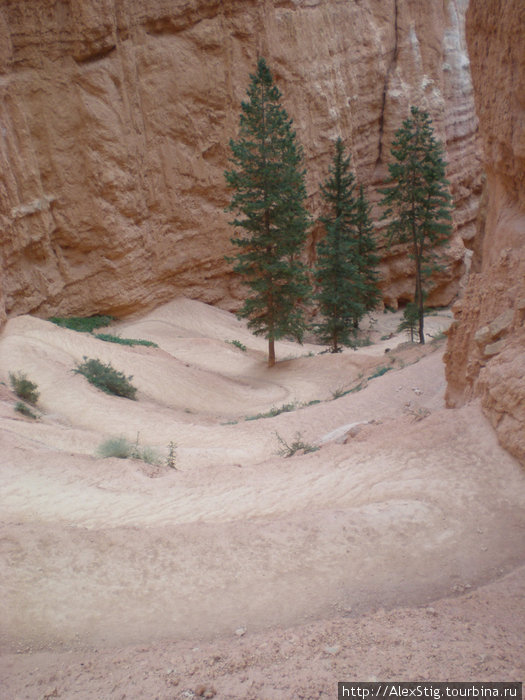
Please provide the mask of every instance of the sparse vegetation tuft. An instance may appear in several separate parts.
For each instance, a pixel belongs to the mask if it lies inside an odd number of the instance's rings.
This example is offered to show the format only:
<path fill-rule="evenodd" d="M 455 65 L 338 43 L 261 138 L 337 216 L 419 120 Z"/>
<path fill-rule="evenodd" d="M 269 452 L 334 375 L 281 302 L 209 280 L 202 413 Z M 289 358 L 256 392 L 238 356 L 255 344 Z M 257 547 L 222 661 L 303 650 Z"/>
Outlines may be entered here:
<path fill-rule="evenodd" d="M 285 404 L 279 408 L 275 407 L 264 413 L 260 413 L 253 416 L 249 416 L 245 418 L 246 421 L 257 420 L 263 418 L 275 417 L 276 416 L 286 412 L 291 412 L 297 409 L 298 405 L 294 401 L 294 403 Z"/>
<path fill-rule="evenodd" d="M 104 458 L 113 458 L 126 459 L 131 456 L 133 446 L 125 437 L 113 437 L 104 441 L 97 449 L 97 455 Z"/>
<path fill-rule="evenodd" d="M 82 363 L 78 365 L 73 371 L 86 377 L 89 382 L 106 393 L 134 400 L 137 389 L 131 383 L 132 375 L 127 377 L 121 372 L 115 369 L 110 363 L 104 364 L 98 359 L 84 357 Z"/>
<path fill-rule="evenodd" d="M 383 375 L 387 372 L 393 369 L 393 367 L 382 366 L 377 369 L 373 374 L 368 377 L 369 380 L 372 379 L 379 377 Z"/>
<path fill-rule="evenodd" d="M 345 390 L 344 387 L 341 386 L 332 391 L 332 400 L 335 400 L 349 393 L 349 390 Z"/>
<path fill-rule="evenodd" d="M 34 419 L 38 419 L 38 414 L 34 412 L 30 406 L 19 400 L 14 406 L 14 410 L 23 415 L 29 418 Z"/>
<path fill-rule="evenodd" d="M 247 352 L 247 348 L 243 343 L 238 340 L 233 339 L 235 340 L 226 340 L 225 342 L 234 346 L 241 350 L 243 352 Z"/>
<path fill-rule="evenodd" d="M 176 452 L 177 444 L 170 440 L 168 447 L 168 454 L 166 458 L 166 466 L 172 469 L 177 469 L 176 464 Z"/>
<path fill-rule="evenodd" d="M 321 448 L 305 442 L 302 439 L 302 434 L 299 432 L 296 433 L 293 441 L 289 443 L 276 432 L 276 436 L 279 444 L 278 454 L 283 457 L 288 458 L 293 456 L 299 452 L 305 454 L 317 451 Z"/>
<path fill-rule="evenodd" d="M 96 315 L 88 317 L 52 317 L 47 319 L 58 326 L 81 332 L 90 333 L 97 328 L 103 327 L 107 326 L 114 321 L 114 317 L 107 315 Z"/>
<path fill-rule="evenodd" d="M 132 443 L 123 437 L 113 437 L 106 440 L 97 448 L 97 455 L 103 458 L 136 459 L 152 465 L 158 465 L 160 462 L 160 458 L 156 450 L 149 446 L 141 446 L 139 443 L 139 435 L 137 435 L 136 442 Z"/>
<path fill-rule="evenodd" d="M 100 333 L 101 334 L 95 334 L 95 337 L 100 340 L 107 342 L 115 343 L 128 346 L 133 346 L 137 345 L 151 347 L 159 347 L 155 342 L 141 339 L 137 339 L 123 338 L 116 335 Z"/>
<path fill-rule="evenodd" d="M 414 338 L 418 332 L 419 320 L 419 310 L 416 304 L 410 301 L 406 306 L 403 312 L 403 319 L 397 328 L 397 332 L 405 331 L 410 337 L 411 342 L 414 342 Z"/>
<path fill-rule="evenodd" d="M 9 380 L 12 388 L 17 397 L 30 404 L 36 405 L 39 397 L 38 387 L 37 384 L 29 380 L 23 372 L 19 372 L 15 373 L 9 373 Z"/>
<path fill-rule="evenodd" d="M 431 338 L 431 343 L 433 344 L 437 344 L 441 341 L 447 338 L 447 333 L 444 331 L 439 331 L 435 334 L 428 334 Z"/>

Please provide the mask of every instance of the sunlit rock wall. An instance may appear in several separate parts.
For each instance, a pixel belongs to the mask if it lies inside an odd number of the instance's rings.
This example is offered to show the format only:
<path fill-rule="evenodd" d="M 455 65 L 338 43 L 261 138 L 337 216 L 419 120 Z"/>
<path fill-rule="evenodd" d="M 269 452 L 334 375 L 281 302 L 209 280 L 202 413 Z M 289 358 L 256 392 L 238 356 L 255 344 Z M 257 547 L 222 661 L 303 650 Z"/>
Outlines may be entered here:
<path fill-rule="evenodd" d="M 448 404 L 456 407 L 472 397 L 480 397 L 484 410 L 497 430 L 501 443 L 525 463 L 525 116 L 525 15 L 522 1 L 471 0 L 468 16 L 467 34 L 487 179 L 484 200 L 475 242 L 471 273 L 465 296 L 455 308 L 456 322 L 450 334 L 447 356 Z"/>
<path fill-rule="evenodd" d="M 373 202 L 377 202 L 376 188 L 385 176 L 391 138 L 413 103 L 430 110 L 438 135 L 446 144 L 457 232 L 447 253 L 447 269 L 436 281 L 429 303 L 447 304 L 458 294 L 464 269 L 462 239 L 472 239 L 480 188 L 480 172 L 471 84 L 463 32 L 466 0 L 258 0 L 0 0 L 0 227 L 0 314 L 132 313 L 182 294 L 233 309 L 243 291 L 224 260 L 232 233 L 223 210 L 228 201 L 223 174 L 228 165 L 228 140 L 237 134 L 239 107 L 259 54 L 267 57 L 305 152 L 310 211 L 319 215 L 319 183 L 325 178 L 335 137 L 342 136 L 351 150 L 356 174 Z M 410 297 L 414 288 L 406 252 L 382 250 L 381 276 L 385 302 L 394 306 Z M 308 252 L 312 260 L 319 231 L 314 228 Z"/>

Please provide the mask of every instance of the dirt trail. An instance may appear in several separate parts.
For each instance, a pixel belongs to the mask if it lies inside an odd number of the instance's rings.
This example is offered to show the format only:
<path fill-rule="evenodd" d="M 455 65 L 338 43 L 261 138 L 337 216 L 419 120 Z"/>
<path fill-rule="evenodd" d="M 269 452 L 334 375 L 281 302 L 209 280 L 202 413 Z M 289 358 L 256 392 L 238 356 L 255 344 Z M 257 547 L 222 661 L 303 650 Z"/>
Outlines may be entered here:
<path fill-rule="evenodd" d="M 442 344 L 408 348 L 399 335 L 388 339 L 398 321 L 394 314 L 379 315 L 368 330 L 373 345 L 332 357 L 313 345 L 278 344 L 279 365 L 269 371 L 265 364 L 265 342 L 254 338 L 231 314 L 180 298 L 143 318 L 114 327 L 122 336 L 153 340 L 160 348 L 130 347 L 108 343 L 25 316 L 9 322 L 0 337 L 0 379 L 7 383 L 8 371 L 22 370 L 40 386 L 42 419 L 35 423 L 12 411 L 16 398 L 0 384 L 0 444 L 2 615 L 0 634 L 4 683 L 1 698 L 66 697 L 193 698 L 197 676 L 216 685 L 221 698 L 335 697 L 336 680 L 349 676 L 423 677 L 432 670 L 464 681 L 479 672 L 488 680 L 519 680 L 524 676 L 523 606 L 511 606 L 523 593 L 525 473 L 502 449 L 476 404 L 452 412 L 443 407 Z M 70 370 L 85 356 L 98 357 L 130 375 L 139 390 L 137 402 L 102 394 Z M 96 449 L 105 438 L 121 435 L 134 442 L 137 436 L 164 456 L 170 439 L 177 443 L 177 471 L 129 460 L 96 458 Z M 278 455 L 279 436 L 290 444 L 297 435 L 317 451 L 287 458 Z M 460 664 L 451 638 L 468 617 L 472 633 Z M 450 313 L 428 318 L 428 331 L 436 334 L 450 322 Z M 270 417 L 254 417 L 286 406 L 295 409 Z M 365 646 L 377 645 L 376 672 Z M 506 655 L 486 653 L 497 641 Z M 491 677 L 503 671 L 522 677 Z M 245 344 L 245 352 L 226 340 Z M 176 668 L 170 676 L 162 664 Z M 419 661 L 426 647 L 427 663 Z"/>

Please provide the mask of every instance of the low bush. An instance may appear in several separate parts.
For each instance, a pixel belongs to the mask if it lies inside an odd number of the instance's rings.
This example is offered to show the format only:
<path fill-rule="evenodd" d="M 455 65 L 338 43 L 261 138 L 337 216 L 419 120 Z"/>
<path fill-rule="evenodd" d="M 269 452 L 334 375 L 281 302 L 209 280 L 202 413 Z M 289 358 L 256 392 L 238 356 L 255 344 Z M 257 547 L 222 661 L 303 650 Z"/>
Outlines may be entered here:
<path fill-rule="evenodd" d="M 393 369 L 393 367 L 389 367 L 383 366 L 384 367 L 379 367 L 373 374 L 368 377 L 368 379 L 373 379 L 379 377 L 383 375 L 387 372 Z"/>
<path fill-rule="evenodd" d="M 9 380 L 14 393 L 22 400 L 33 405 L 37 403 L 39 396 L 38 388 L 37 384 L 29 380 L 24 373 L 20 372 L 15 373 L 9 373 Z"/>
<path fill-rule="evenodd" d="M 299 431 L 295 436 L 294 440 L 290 444 L 276 432 L 277 439 L 280 446 L 278 450 L 278 454 L 283 457 L 288 458 L 293 456 L 300 451 L 304 454 L 318 451 L 320 448 L 316 446 L 306 443 L 302 440 L 302 435 Z"/>
<path fill-rule="evenodd" d="M 140 339 L 135 339 L 123 338 L 119 336 L 108 334 L 101 333 L 99 334 L 95 334 L 95 337 L 100 340 L 107 342 L 111 342 L 128 346 L 133 346 L 138 345 L 158 348 L 157 344 L 151 341 Z"/>
<path fill-rule="evenodd" d="M 114 437 L 106 440 L 97 448 L 97 455 L 106 458 L 115 458 L 126 459 L 130 457 L 132 452 L 133 446 L 125 437 Z"/>
<path fill-rule="evenodd" d="M 138 435 L 136 442 L 132 443 L 123 437 L 113 437 L 106 440 L 102 443 L 97 450 L 97 455 L 104 458 L 137 459 L 152 465 L 157 465 L 161 462 L 159 455 L 155 449 L 149 446 L 140 446 Z"/>
<path fill-rule="evenodd" d="M 134 400 L 137 390 L 131 383 L 132 375 L 127 377 L 121 372 L 115 369 L 110 363 L 104 364 L 98 359 L 84 357 L 82 363 L 78 365 L 73 371 L 86 377 L 89 382 L 106 393 Z"/>
<path fill-rule="evenodd" d="M 246 417 L 245 419 L 246 421 L 257 420 L 263 418 L 275 417 L 276 416 L 286 412 L 291 412 L 297 409 L 298 405 L 295 403 L 291 403 L 289 404 L 285 404 L 279 408 L 273 408 L 269 411 L 264 413 L 260 413 L 255 415 Z"/>
<path fill-rule="evenodd" d="M 33 411 L 31 407 L 24 403 L 20 401 L 14 405 L 14 410 L 27 417 L 33 419 L 38 419 L 39 416 Z"/>
<path fill-rule="evenodd" d="M 419 322 L 419 310 L 416 304 L 410 301 L 406 306 L 403 312 L 403 319 L 397 327 L 397 332 L 405 331 L 410 338 L 411 342 L 414 342 L 414 338 L 417 333 Z"/>
<path fill-rule="evenodd" d="M 107 326 L 115 320 L 112 316 L 104 315 L 96 315 L 88 317 L 52 317 L 47 320 L 59 326 L 81 332 L 85 332 L 89 333 L 98 328 Z"/>
<path fill-rule="evenodd" d="M 242 343 L 238 340 L 226 340 L 226 342 L 236 347 L 242 351 L 245 352 L 247 351 L 247 347 Z"/>

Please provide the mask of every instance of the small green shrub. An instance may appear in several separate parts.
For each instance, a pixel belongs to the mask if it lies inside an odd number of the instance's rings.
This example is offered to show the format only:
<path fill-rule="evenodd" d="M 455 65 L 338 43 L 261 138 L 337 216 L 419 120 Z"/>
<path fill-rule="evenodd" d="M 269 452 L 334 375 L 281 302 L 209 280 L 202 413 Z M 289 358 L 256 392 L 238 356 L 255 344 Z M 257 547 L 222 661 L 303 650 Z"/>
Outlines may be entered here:
<path fill-rule="evenodd" d="M 132 452 L 133 446 L 125 437 L 114 437 L 106 440 L 97 448 L 97 455 L 106 458 L 115 458 L 126 459 L 130 457 Z"/>
<path fill-rule="evenodd" d="M 37 403 L 40 394 L 37 390 L 38 388 L 37 384 L 29 380 L 24 373 L 20 372 L 15 373 L 9 373 L 9 380 L 14 393 L 22 400 L 33 405 Z"/>
<path fill-rule="evenodd" d="M 158 453 L 153 447 L 147 446 L 140 446 L 134 450 L 131 456 L 133 459 L 137 459 L 149 464 L 154 465 L 160 465 L 160 457 Z"/>
<path fill-rule="evenodd" d="M 139 443 L 139 435 L 137 435 L 136 443 L 132 443 L 123 437 L 113 437 L 106 440 L 97 448 L 97 455 L 104 458 L 135 459 L 157 466 L 160 462 L 159 454 L 151 446 L 141 446 Z"/>
<path fill-rule="evenodd" d="M 27 417 L 33 419 L 38 419 L 39 416 L 32 410 L 30 406 L 20 401 L 14 405 L 14 410 Z"/>
<path fill-rule="evenodd" d="M 47 320 L 61 327 L 81 332 L 91 333 L 94 329 L 107 326 L 115 320 L 112 316 L 104 315 L 96 315 L 88 317 L 52 317 Z"/>
<path fill-rule="evenodd" d="M 291 412 L 299 408 L 295 402 L 293 403 L 285 404 L 279 408 L 273 408 L 269 411 L 265 413 L 260 413 L 253 416 L 249 416 L 245 418 L 246 421 L 257 420 L 263 418 L 275 417 L 276 416 L 286 412 Z"/>
<path fill-rule="evenodd" d="M 290 444 L 276 432 L 276 436 L 279 444 L 278 454 L 283 457 L 288 458 L 293 456 L 300 451 L 305 454 L 317 451 L 321 448 L 307 443 L 302 440 L 302 433 L 297 432 L 294 439 Z"/>
<path fill-rule="evenodd" d="M 348 393 L 348 390 L 346 390 L 341 386 L 332 391 L 332 400 L 335 400 L 341 397 L 342 397 Z"/>
<path fill-rule="evenodd" d="M 393 367 L 389 367 L 383 366 L 384 367 L 379 367 L 373 374 L 368 377 L 368 379 L 373 379 L 379 377 L 383 375 L 387 372 L 393 369 Z"/>
<path fill-rule="evenodd" d="M 154 347 L 158 348 L 159 346 L 155 343 L 151 341 L 140 339 L 135 339 L 123 338 L 119 336 L 108 334 L 101 333 L 99 334 L 95 334 L 96 338 L 106 342 L 110 342 L 124 345 L 129 346 L 142 345 L 140 346 Z"/>
<path fill-rule="evenodd" d="M 127 377 L 121 372 L 115 369 L 110 363 L 104 364 L 98 359 L 94 359 L 83 357 L 84 361 L 76 367 L 73 371 L 78 374 L 82 374 L 92 384 L 106 393 L 134 400 L 137 389 L 130 382 L 132 375 Z"/>
<path fill-rule="evenodd" d="M 406 305 L 403 314 L 403 319 L 397 328 L 397 332 L 405 331 L 410 337 L 411 342 L 414 342 L 414 337 L 417 333 L 419 322 L 419 311 L 417 305 L 411 302 Z"/>
<path fill-rule="evenodd" d="M 356 393 L 360 391 L 364 388 L 365 384 L 364 386 L 363 382 L 360 382 L 358 385 L 347 391 L 349 392 L 346 393 Z"/>
<path fill-rule="evenodd" d="M 227 340 L 224 342 L 226 342 L 236 347 L 242 351 L 245 352 L 247 351 L 247 347 L 242 343 L 238 340 Z"/>

